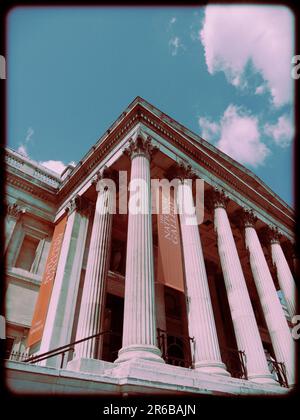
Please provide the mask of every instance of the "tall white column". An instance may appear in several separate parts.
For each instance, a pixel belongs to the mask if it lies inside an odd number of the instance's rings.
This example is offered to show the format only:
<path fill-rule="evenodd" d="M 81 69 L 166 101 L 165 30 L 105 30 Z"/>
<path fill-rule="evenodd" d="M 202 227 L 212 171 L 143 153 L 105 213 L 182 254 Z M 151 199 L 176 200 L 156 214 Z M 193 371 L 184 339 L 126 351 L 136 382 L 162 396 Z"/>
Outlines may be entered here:
<path fill-rule="evenodd" d="M 230 376 L 221 358 L 220 350 L 213 311 L 209 289 L 207 276 L 202 248 L 196 214 L 192 209 L 194 209 L 194 203 L 191 185 L 191 181 L 194 176 L 189 169 L 189 167 L 181 164 L 178 169 L 176 178 L 181 178 L 177 190 L 177 198 L 178 206 L 181 210 L 180 215 L 180 222 L 185 271 L 186 287 L 187 295 L 189 299 L 188 310 L 188 321 L 189 335 L 195 339 L 195 367 L 198 371 L 222 375 Z"/>
<path fill-rule="evenodd" d="M 112 176 L 112 171 L 106 168 L 96 176 L 96 189 L 98 193 L 90 242 L 89 252 L 81 302 L 77 331 L 76 336 L 76 341 L 101 332 L 100 330 L 104 314 L 105 299 L 106 281 L 109 266 L 109 262 L 111 242 L 112 220 L 113 210 L 115 203 L 115 183 L 110 179 Z M 75 350 L 74 359 L 97 359 L 99 354 L 99 343 L 102 340 L 96 337 L 75 346 Z"/>
<path fill-rule="evenodd" d="M 289 384 L 294 384 L 294 343 L 278 296 L 274 284 L 270 271 L 257 234 L 254 226 L 257 219 L 251 211 L 242 211 L 241 218 L 244 224 L 245 236 L 245 241 L 246 247 L 249 251 L 250 264 L 261 305 L 272 343 L 276 358 L 278 362 L 284 362 L 286 369 Z"/>
<path fill-rule="evenodd" d="M 127 242 L 127 251 L 125 285 L 124 318 L 122 348 L 119 352 L 119 356 L 116 363 L 132 359 L 147 359 L 162 362 L 161 353 L 157 346 L 157 339 L 155 305 L 155 299 L 153 257 L 152 223 L 151 204 L 150 171 L 150 158 L 153 148 L 149 137 L 145 138 L 143 134 L 138 132 L 135 139 L 130 139 L 128 147 L 125 152 L 131 157 L 131 174 Z"/>
<path fill-rule="evenodd" d="M 269 371 L 261 339 L 249 295 L 241 265 L 226 210 L 227 199 L 223 192 L 214 190 L 211 195 L 212 203 L 214 207 L 214 223 L 217 236 L 217 243 L 224 280 L 228 298 L 237 345 L 239 350 L 245 351 L 248 379 L 257 382 L 274 384 L 275 382 Z"/>
<path fill-rule="evenodd" d="M 7 213 L 5 219 L 5 246 L 4 251 L 6 251 L 16 225 L 18 220 L 22 214 L 24 214 L 26 210 L 15 203 L 13 204 L 7 205 Z"/>
<path fill-rule="evenodd" d="M 280 243 L 280 235 L 278 230 L 273 229 L 269 229 L 268 234 L 271 247 L 271 252 L 273 264 L 275 265 L 279 284 L 285 298 L 286 303 L 288 311 L 292 318 L 296 313 L 296 288 L 294 279 L 288 263 L 285 256 Z"/>
<path fill-rule="evenodd" d="M 69 204 L 66 209 L 68 212 L 68 217 L 59 260 L 45 325 L 44 331 L 39 351 L 40 354 L 64 345 L 70 343 L 73 326 L 79 286 L 83 258 L 87 233 L 90 210 L 90 204 L 83 198 L 77 195 Z M 42 364 L 54 367 L 60 367 L 61 356 L 46 359 Z"/>

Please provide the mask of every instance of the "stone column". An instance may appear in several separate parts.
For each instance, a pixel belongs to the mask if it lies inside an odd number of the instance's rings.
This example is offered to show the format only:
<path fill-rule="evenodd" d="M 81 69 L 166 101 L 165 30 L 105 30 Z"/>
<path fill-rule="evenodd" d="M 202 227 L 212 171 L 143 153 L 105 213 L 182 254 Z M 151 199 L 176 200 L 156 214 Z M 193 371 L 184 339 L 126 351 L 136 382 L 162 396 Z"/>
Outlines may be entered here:
<path fill-rule="evenodd" d="M 81 302 L 78 324 L 76 336 L 76 341 L 101 332 L 100 330 L 104 313 L 105 301 L 106 281 L 109 265 L 112 225 L 112 219 L 115 202 L 115 195 L 116 189 L 114 180 L 108 178 L 114 178 L 113 172 L 106 168 L 96 175 L 95 181 L 97 193 L 98 192 L 91 236 L 89 252 Z M 75 359 L 97 359 L 99 346 L 98 343 L 101 342 L 101 338 L 95 338 L 79 344 L 75 346 Z"/>
<path fill-rule="evenodd" d="M 209 289 L 207 276 L 202 248 L 196 214 L 190 210 L 194 207 L 194 203 L 192 189 L 192 179 L 196 177 L 191 171 L 189 167 L 182 164 L 178 167 L 177 176 L 180 180 L 177 190 L 177 201 L 180 212 L 180 223 L 185 270 L 186 290 L 189 302 L 188 307 L 188 321 L 189 335 L 195 339 L 195 369 L 202 372 L 230 376 L 221 358 L 215 322 Z"/>
<path fill-rule="evenodd" d="M 246 248 L 248 249 L 251 269 L 262 308 L 272 343 L 277 362 L 284 362 L 287 371 L 288 383 L 294 384 L 294 345 L 290 331 L 278 296 L 274 284 L 272 277 L 255 228 L 255 224 L 257 220 L 252 211 L 242 211 L 241 217 L 244 227 Z"/>
<path fill-rule="evenodd" d="M 272 261 L 275 266 L 278 280 L 281 291 L 282 290 L 287 306 L 288 311 L 291 317 L 292 318 L 296 313 L 296 291 L 295 282 L 290 268 L 280 244 L 280 235 L 277 229 L 273 229 L 269 228 L 268 231 L 268 237 L 271 248 Z"/>
<path fill-rule="evenodd" d="M 7 205 L 7 213 L 5 219 L 5 247 L 4 251 L 6 251 L 16 225 L 18 220 L 22 214 L 23 214 L 27 211 L 25 209 L 19 206 L 16 203 Z"/>
<path fill-rule="evenodd" d="M 151 199 L 150 176 L 150 158 L 153 148 L 149 137 L 145 138 L 143 133 L 138 132 L 134 139 L 129 139 L 129 145 L 125 152 L 131 159 L 131 174 L 127 242 L 127 251 L 125 285 L 124 319 L 122 348 L 119 352 L 119 356 L 115 363 L 121 362 L 132 359 L 145 359 L 162 362 L 161 353 L 157 346 L 154 276 Z M 135 202 L 138 207 L 134 209 Z"/>
<path fill-rule="evenodd" d="M 43 353 L 64 345 L 70 343 L 73 325 L 80 280 L 82 264 L 89 220 L 91 207 L 89 202 L 81 196 L 77 196 L 67 205 L 68 218 L 67 222 L 55 279 L 48 311 L 43 335 L 40 347 L 39 353 Z M 61 356 L 46 359 L 42 364 L 49 366 L 60 367 Z"/>
<path fill-rule="evenodd" d="M 217 190 L 213 190 L 210 196 L 210 202 L 214 209 L 214 223 L 217 236 L 217 243 L 220 260 L 232 318 L 238 349 L 245 352 L 246 356 L 248 379 L 259 383 L 276 384 L 269 371 L 261 339 L 246 284 L 230 224 L 226 210 L 227 198 L 223 192 Z"/>

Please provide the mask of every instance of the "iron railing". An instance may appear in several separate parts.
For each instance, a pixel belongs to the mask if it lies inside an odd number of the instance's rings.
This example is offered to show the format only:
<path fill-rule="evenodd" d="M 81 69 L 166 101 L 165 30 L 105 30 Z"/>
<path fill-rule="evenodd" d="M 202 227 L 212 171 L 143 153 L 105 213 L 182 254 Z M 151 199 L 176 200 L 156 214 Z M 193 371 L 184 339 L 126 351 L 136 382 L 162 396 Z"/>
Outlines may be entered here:
<path fill-rule="evenodd" d="M 275 360 L 267 359 L 269 369 L 275 380 L 283 387 L 289 388 L 287 377 L 285 364 L 282 362 L 278 362 Z"/>
<path fill-rule="evenodd" d="M 235 349 L 228 347 L 224 348 L 221 348 L 222 360 L 226 366 L 231 376 L 240 379 L 248 379 L 247 368 L 247 362 L 246 355 L 244 351 Z"/>
<path fill-rule="evenodd" d="M 157 336 L 158 346 L 162 353 L 162 358 L 169 364 L 189 368 L 194 368 L 195 360 L 195 342 L 194 337 L 180 335 L 168 334 L 167 331 L 157 328 Z M 81 343 L 95 338 L 99 339 L 101 335 L 121 336 L 117 333 L 107 330 L 73 342 L 38 355 L 29 355 L 28 352 L 19 352 L 13 351 L 4 353 L 5 359 L 27 363 L 37 363 L 50 358 L 61 355 L 61 361 L 60 368 L 63 368 L 65 358 L 65 354 L 74 351 L 74 346 Z M 247 369 L 247 364 L 246 355 L 244 351 L 239 350 L 226 347 L 228 348 L 221 348 L 222 359 L 232 377 L 248 380 Z M 289 388 L 285 364 L 275 360 L 267 359 L 269 369 L 276 381 L 283 387 Z M 182 354 L 178 356 L 174 355 L 173 349 L 178 349 Z M 113 360 L 119 351 L 114 351 L 110 354 L 114 353 Z"/>
<path fill-rule="evenodd" d="M 13 351 L 5 351 L 4 355 L 4 359 L 5 359 L 13 361 L 23 361 L 29 357 L 29 355 L 28 351 L 23 352 Z"/>
<path fill-rule="evenodd" d="M 92 339 L 97 338 L 105 334 L 111 333 L 111 331 L 105 331 L 90 336 L 59 347 L 51 350 L 47 352 L 40 354 L 31 356 L 22 361 L 25 363 L 31 363 L 29 364 L 37 363 L 50 358 L 61 355 L 61 361 L 60 368 L 63 368 L 65 356 L 65 354 L 71 352 L 69 351 L 74 351 L 74 346 Z"/>
<path fill-rule="evenodd" d="M 189 368 L 194 368 L 195 341 L 193 337 L 182 335 L 167 334 L 167 331 L 157 328 L 157 338 L 158 346 L 162 353 L 162 357 L 167 364 Z M 173 354 L 176 349 L 182 355 L 177 355 Z"/>

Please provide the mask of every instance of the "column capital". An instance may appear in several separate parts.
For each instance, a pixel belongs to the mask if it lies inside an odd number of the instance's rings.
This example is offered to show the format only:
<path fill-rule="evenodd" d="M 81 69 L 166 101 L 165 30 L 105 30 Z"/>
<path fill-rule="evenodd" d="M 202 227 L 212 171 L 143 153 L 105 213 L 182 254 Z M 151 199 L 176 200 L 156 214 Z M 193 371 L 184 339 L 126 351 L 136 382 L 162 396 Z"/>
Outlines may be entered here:
<path fill-rule="evenodd" d="M 117 176 L 117 171 L 107 166 L 105 166 L 99 170 L 93 177 L 91 181 L 92 185 L 96 185 L 98 182 L 99 181 L 105 179 L 105 178 L 115 180 L 113 181 L 117 181 L 118 177 Z"/>
<path fill-rule="evenodd" d="M 249 209 L 244 207 L 240 209 L 239 209 L 234 213 L 233 217 L 234 221 L 239 228 L 242 229 L 247 227 L 251 227 L 255 228 L 255 225 L 257 221 L 257 218 L 254 213 L 252 209 Z"/>
<path fill-rule="evenodd" d="M 139 155 L 142 155 L 146 157 L 150 160 L 153 155 L 158 149 L 156 146 L 153 146 L 151 137 L 148 134 L 147 136 L 139 129 L 134 136 L 129 139 L 128 146 L 124 149 L 123 153 L 128 156 L 129 156 L 131 160 L 135 157 Z"/>
<path fill-rule="evenodd" d="M 187 179 L 193 179 L 197 178 L 196 174 L 195 173 L 192 169 L 191 165 L 183 161 L 182 161 L 174 163 L 166 172 L 165 175 L 168 180 L 176 179 L 180 179 L 182 182 Z"/>
<path fill-rule="evenodd" d="M 280 240 L 281 236 L 282 236 L 277 227 L 267 226 L 260 230 L 259 235 L 264 245 L 267 246 L 278 243 L 279 244 L 280 244 Z"/>
<path fill-rule="evenodd" d="M 119 184 L 119 179 L 117 171 L 113 169 L 110 167 L 105 166 L 99 170 L 94 176 L 91 181 L 91 184 L 95 186 L 97 191 L 98 191 L 98 187 L 97 186 L 99 181 L 106 179 L 112 180 L 115 183 L 117 191 Z"/>
<path fill-rule="evenodd" d="M 225 193 L 224 190 L 216 189 L 218 188 L 214 188 L 209 191 L 205 193 L 205 204 L 210 210 L 213 209 L 220 207 L 226 209 L 229 199 Z"/>
<path fill-rule="evenodd" d="M 12 217 L 16 219 L 19 219 L 20 216 L 26 212 L 26 210 L 25 208 L 18 205 L 19 204 L 13 203 L 15 204 L 7 204 L 7 214 Z"/>
<path fill-rule="evenodd" d="M 79 195 L 76 195 L 76 196 L 72 198 L 68 204 L 67 203 L 66 210 L 70 216 L 73 211 L 77 211 L 81 214 L 87 213 L 88 215 L 91 210 L 92 204 L 89 200 Z"/>

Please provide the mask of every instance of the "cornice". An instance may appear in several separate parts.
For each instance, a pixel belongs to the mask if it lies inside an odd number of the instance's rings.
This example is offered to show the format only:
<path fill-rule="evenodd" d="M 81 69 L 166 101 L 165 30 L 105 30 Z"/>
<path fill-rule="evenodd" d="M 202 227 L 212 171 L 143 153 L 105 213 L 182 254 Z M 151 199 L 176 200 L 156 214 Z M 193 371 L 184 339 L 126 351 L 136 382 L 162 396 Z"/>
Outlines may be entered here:
<path fill-rule="evenodd" d="M 102 141 L 98 141 L 97 146 L 94 146 L 94 150 L 81 165 L 77 171 L 73 171 L 71 177 L 64 182 L 58 193 L 58 199 L 60 203 L 93 169 L 108 153 L 118 142 L 118 140 L 124 136 L 138 123 L 142 123 L 159 135 L 165 138 L 173 145 L 178 148 L 208 171 L 212 173 L 218 178 L 222 180 L 229 186 L 251 201 L 256 203 L 260 208 L 271 212 L 275 219 L 282 221 L 292 230 L 294 230 L 294 221 L 288 213 L 290 210 L 277 200 L 276 204 L 272 204 L 274 197 L 266 190 L 264 196 L 260 196 L 247 182 L 244 178 L 251 176 L 246 173 L 242 173 L 239 168 L 234 168 L 238 173 L 231 172 L 235 162 L 230 163 L 231 168 L 224 167 L 225 162 L 229 166 L 229 162 L 220 156 L 220 152 L 211 148 L 206 148 L 202 141 L 197 142 L 187 135 L 187 130 L 182 134 L 171 127 L 172 120 L 168 117 L 168 122 L 163 121 L 160 117 L 155 115 L 138 102 L 136 102 L 133 107 L 123 118 L 119 125 L 116 125 L 112 131 L 108 130 L 103 137 Z M 255 179 L 249 178 L 249 182 L 257 182 Z M 220 160 L 223 160 L 220 165 Z"/>
<path fill-rule="evenodd" d="M 56 204 L 57 202 L 57 198 L 55 193 L 51 193 L 46 191 L 42 188 L 37 185 L 30 182 L 18 175 L 10 173 L 7 173 L 6 178 L 7 185 L 8 184 L 12 185 L 32 195 L 52 204 Z"/>
<path fill-rule="evenodd" d="M 36 196 L 52 203 L 60 204 L 68 198 L 79 184 L 88 176 L 107 155 L 127 134 L 137 123 L 142 123 L 158 135 L 164 138 L 174 146 L 183 152 L 194 161 L 242 196 L 265 211 L 271 214 L 273 218 L 286 225 L 289 229 L 294 230 L 295 222 L 293 218 L 292 209 L 283 203 L 281 199 L 259 180 L 256 176 L 229 157 L 175 121 L 141 98 L 137 97 L 88 152 L 74 169 L 61 184 L 58 190 L 51 194 L 36 185 L 9 173 L 6 179 L 12 184 Z"/>
<path fill-rule="evenodd" d="M 107 130 L 102 139 L 102 141 L 98 141 L 97 145 L 93 146 L 92 153 L 87 155 L 85 162 L 79 162 L 79 167 L 74 170 L 66 179 L 62 185 L 58 193 L 58 199 L 60 203 L 65 199 L 67 195 L 71 193 L 76 186 L 93 170 L 100 161 L 104 159 L 109 152 L 118 142 L 125 135 L 139 122 L 139 111 L 134 108 L 120 123 L 113 131 Z"/>
<path fill-rule="evenodd" d="M 257 184 L 258 188 L 262 188 L 273 197 L 286 209 L 290 212 L 294 213 L 294 209 L 289 206 L 277 194 L 272 191 L 268 185 L 264 183 L 261 179 L 250 170 L 232 158 L 198 135 L 155 107 L 144 99 L 140 97 L 136 97 L 132 104 L 134 103 L 138 103 L 149 111 L 150 110 L 151 114 L 159 118 L 159 121 L 165 122 L 168 126 L 170 125 L 175 128 L 175 132 L 179 132 L 193 143 L 204 148 L 218 158 L 219 163 L 224 164 L 229 171 L 232 167 L 240 176 L 249 178 Z"/>
<path fill-rule="evenodd" d="M 272 213 L 277 220 L 281 221 L 284 217 L 285 223 L 290 229 L 294 230 L 295 221 L 287 214 L 290 210 L 284 206 L 278 201 L 276 205 L 278 209 L 271 204 L 273 196 L 266 191 L 265 197 L 262 197 L 245 182 L 247 181 L 241 182 L 237 174 L 230 174 L 228 168 L 221 167 L 218 161 L 219 154 L 210 150 L 205 153 L 203 150 L 199 149 L 203 144 L 188 143 L 185 138 L 178 133 L 164 122 L 157 119 L 159 118 L 151 114 L 146 110 L 141 111 L 141 118 L 142 122 L 159 135 L 162 136 L 166 136 L 170 143 L 178 147 L 194 160 L 207 170 L 226 182 L 230 186 L 251 201 L 256 203 L 260 207 Z M 209 156 L 208 152 L 215 155 L 213 156 Z M 244 177 L 249 175 L 243 173 Z M 249 181 L 253 181 L 251 178 Z"/>

